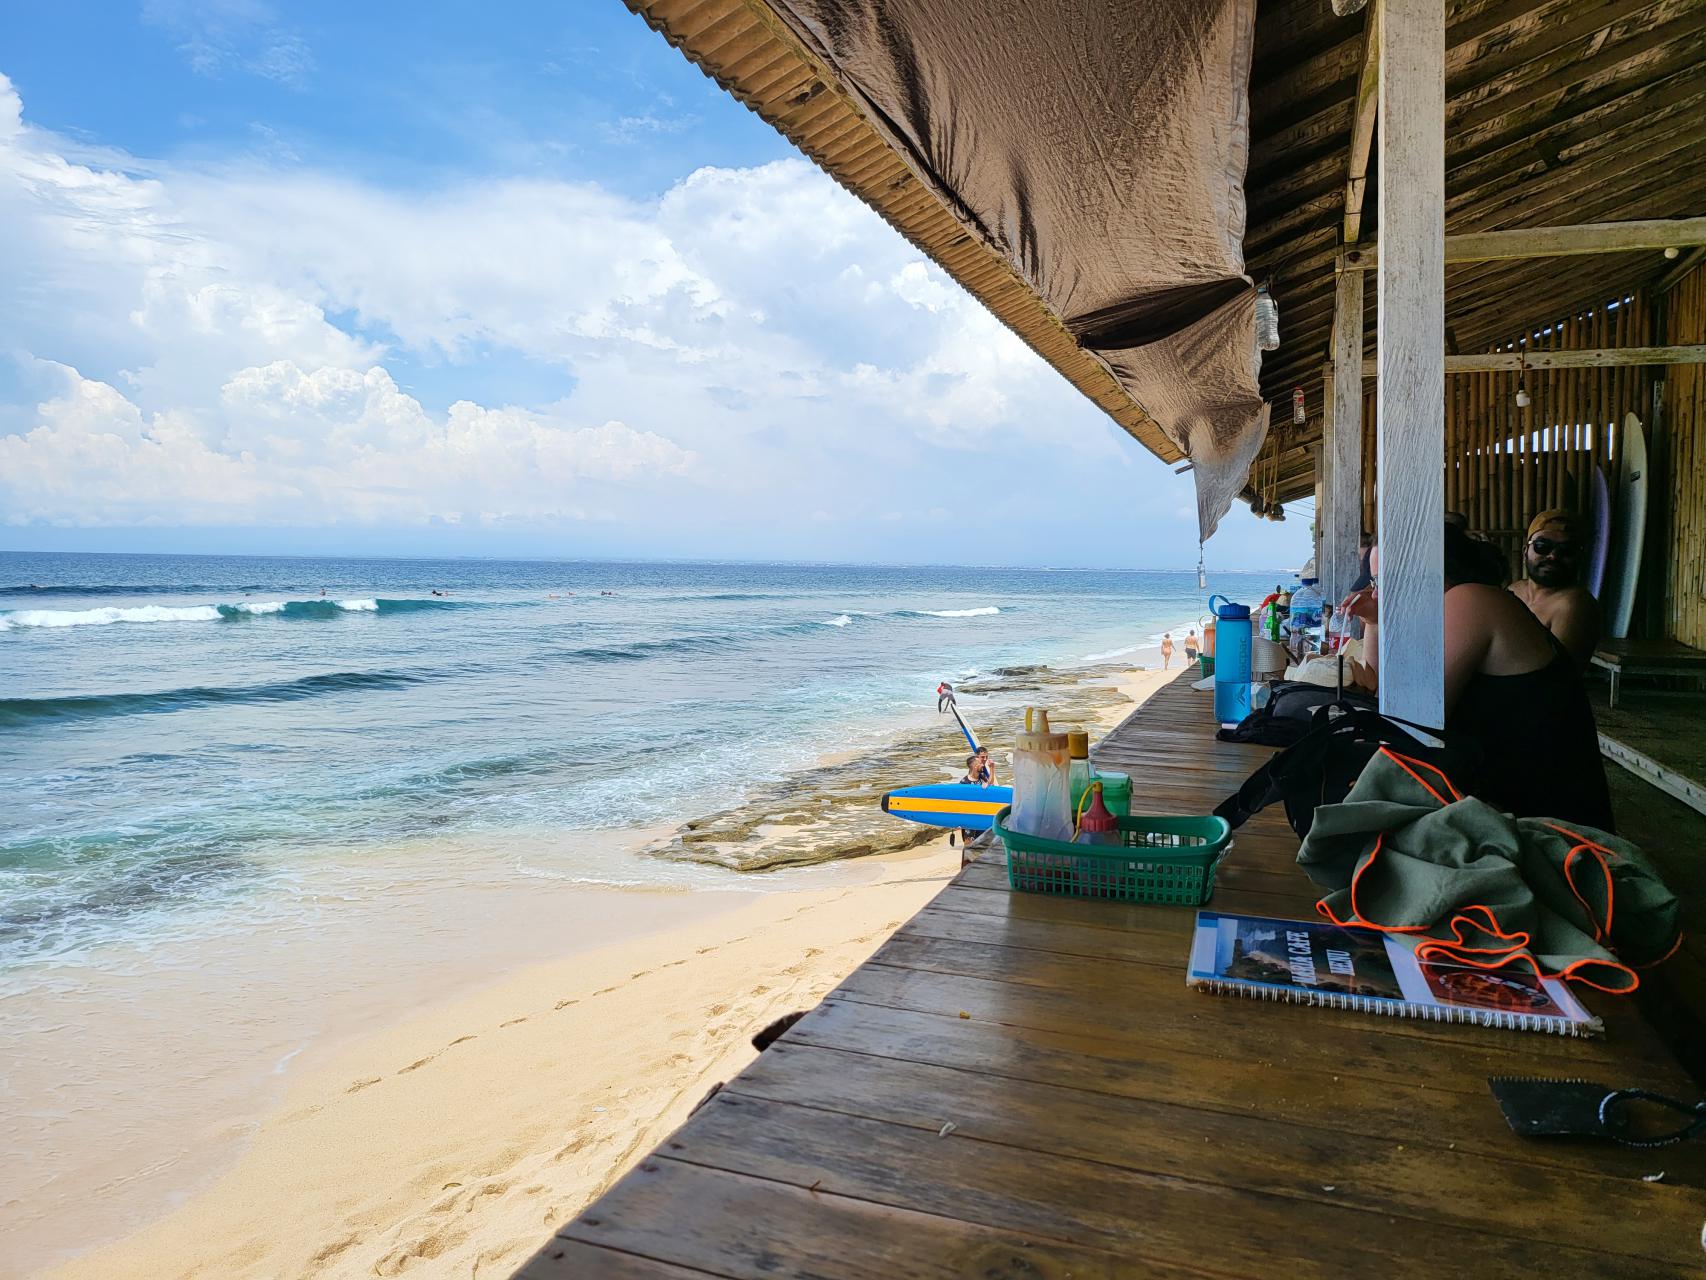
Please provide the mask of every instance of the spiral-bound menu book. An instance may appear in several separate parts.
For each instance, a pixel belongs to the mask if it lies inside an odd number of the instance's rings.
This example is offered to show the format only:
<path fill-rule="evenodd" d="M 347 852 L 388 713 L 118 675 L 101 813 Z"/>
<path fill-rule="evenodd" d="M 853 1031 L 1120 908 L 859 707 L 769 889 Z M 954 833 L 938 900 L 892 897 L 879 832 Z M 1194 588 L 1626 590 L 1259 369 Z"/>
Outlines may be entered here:
<path fill-rule="evenodd" d="M 1404 944 L 1375 930 L 1342 927 L 1327 923 L 1204 912 L 1198 914 L 1187 983 L 1208 992 L 1327 1006 L 1393 1016 L 1461 1022 L 1579 1036 L 1600 1035 L 1604 1025 L 1581 1006 L 1560 979 L 1539 977 L 1524 965 L 1491 970 L 1433 961 L 1422 964 Z"/>

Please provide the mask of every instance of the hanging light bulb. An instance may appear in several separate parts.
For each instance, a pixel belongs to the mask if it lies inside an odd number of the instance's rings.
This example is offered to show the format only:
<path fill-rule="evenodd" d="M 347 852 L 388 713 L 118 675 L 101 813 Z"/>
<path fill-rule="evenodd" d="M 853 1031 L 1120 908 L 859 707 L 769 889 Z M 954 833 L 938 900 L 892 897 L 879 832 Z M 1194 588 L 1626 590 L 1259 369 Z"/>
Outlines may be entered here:
<path fill-rule="evenodd" d="M 1526 351 L 1519 353 L 1519 385 L 1515 394 L 1515 403 L 1518 408 L 1527 408 L 1531 403 L 1531 398 L 1526 389 Z"/>
<path fill-rule="evenodd" d="M 1664 257 L 1668 260 L 1674 260 L 1679 256 L 1680 250 L 1675 246 L 1665 247 L 1664 252 Z"/>
<path fill-rule="evenodd" d="M 1531 397 L 1524 387 L 1519 386 L 1515 394 L 1515 403 L 1518 408 L 1527 408 L 1531 403 Z"/>

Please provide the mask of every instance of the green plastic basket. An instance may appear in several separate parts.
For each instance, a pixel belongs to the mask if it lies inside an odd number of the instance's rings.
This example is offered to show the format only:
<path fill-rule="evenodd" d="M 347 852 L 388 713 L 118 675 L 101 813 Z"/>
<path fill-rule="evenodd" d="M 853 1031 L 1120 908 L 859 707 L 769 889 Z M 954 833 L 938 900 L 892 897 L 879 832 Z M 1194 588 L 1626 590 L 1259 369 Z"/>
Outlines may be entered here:
<path fill-rule="evenodd" d="M 1096 846 L 1049 840 L 1009 831 L 1005 825 L 1012 809 L 1003 808 L 994 818 L 994 831 L 1006 849 L 1009 884 L 1015 890 L 1116 901 L 1193 906 L 1205 904 L 1213 894 L 1215 870 L 1231 842 L 1231 828 L 1220 817 L 1120 817 L 1116 821 L 1125 846 Z"/>
<path fill-rule="evenodd" d="M 1203 679 L 1214 675 L 1215 669 L 1215 660 L 1212 656 L 1200 654 L 1198 660 Z"/>

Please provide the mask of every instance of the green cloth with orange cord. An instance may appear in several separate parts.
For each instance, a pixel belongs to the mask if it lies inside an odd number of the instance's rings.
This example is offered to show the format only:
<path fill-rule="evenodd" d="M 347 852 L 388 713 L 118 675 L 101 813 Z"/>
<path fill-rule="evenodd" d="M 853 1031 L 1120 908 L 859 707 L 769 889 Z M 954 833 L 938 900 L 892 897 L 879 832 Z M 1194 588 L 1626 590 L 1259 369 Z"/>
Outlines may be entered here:
<path fill-rule="evenodd" d="M 1474 797 L 1463 795 L 1438 767 L 1384 748 L 1371 759 L 1342 803 L 1318 808 L 1297 860 L 1312 880 L 1330 891 L 1316 908 L 1335 923 L 1380 929 L 1414 946 L 1419 960 L 1498 968 L 1517 963 L 1606 991 L 1629 993 L 1639 985 L 1638 971 L 1668 957 L 1680 943 L 1679 903 L 1636 847 L 1598 829 L 1541 818 L 1515 818 Z"/>

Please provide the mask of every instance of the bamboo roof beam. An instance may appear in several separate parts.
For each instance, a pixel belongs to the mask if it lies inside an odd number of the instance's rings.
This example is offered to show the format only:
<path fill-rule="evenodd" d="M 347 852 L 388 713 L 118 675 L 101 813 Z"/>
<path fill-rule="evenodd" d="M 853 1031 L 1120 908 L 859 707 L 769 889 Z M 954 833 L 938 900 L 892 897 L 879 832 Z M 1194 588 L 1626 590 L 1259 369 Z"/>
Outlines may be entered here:
<path fill-rule="evenodd" d="M 1633 367 L 1706 363 L 1706 345 L 1606 348 L 1492 352 L 1445 356 L 1446 375 L 1478 372 L 1563 369 Z M 1362 363 L 1363 377 L 1377 376 L 1375 359 L 1365 359 Z"/>
<path fill-rule="evenodd" d="M 1475 232 L 1445 236 L 1445 262 L 1462 263 L 1693 247 L 1706 244 L 1706 217 L 1694 217 Z M 1345 250 L 1342 261 L 1345 269 L 1370 271 L 1378 265 L 1378 246 Z"/>

